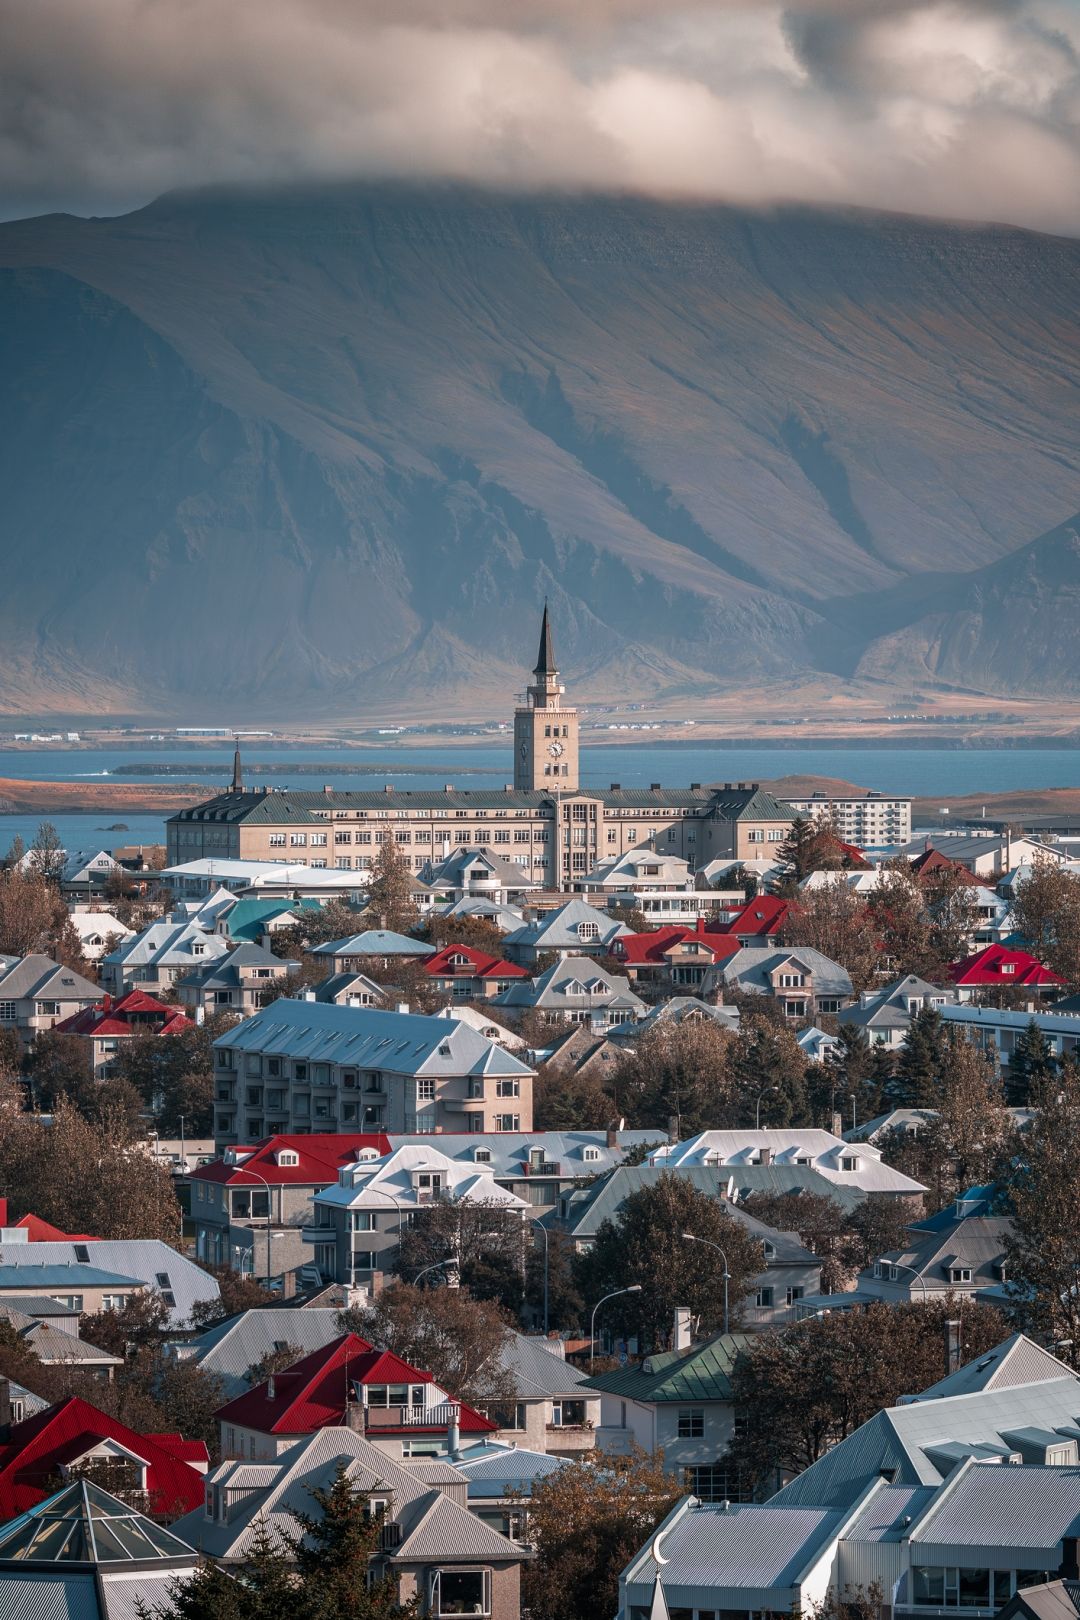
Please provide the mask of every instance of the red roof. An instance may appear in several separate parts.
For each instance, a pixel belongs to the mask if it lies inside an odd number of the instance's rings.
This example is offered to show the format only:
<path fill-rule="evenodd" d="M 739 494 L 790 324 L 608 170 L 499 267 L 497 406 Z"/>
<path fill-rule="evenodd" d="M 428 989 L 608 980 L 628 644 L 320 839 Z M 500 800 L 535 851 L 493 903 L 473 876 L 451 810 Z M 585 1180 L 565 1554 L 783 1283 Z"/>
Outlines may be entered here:
<path fill-rule="evenodd" d="M 528 974 L 525 968 L 462 944 L 449 944 L 423 963 L 424 973 L 435 976 L 456 976 L 486 978 L 527 978 Z M 463 955 L 467 960 L 467 965 L 453 964 L 449 958 Z"/>
<path fill-rule="evenodd" d="M 964 986 L 995 986 L 1003 984 L 1034 986 L 1061 986 L 1065 981 L 1025 951 L 1013 949 L 997 944 L 992 944 L 959 962 L 949 965 L 948 972 L 954 983 Z"/>
<path fill-rule="evenodd" d="M 350 1332 L 302 1358 L 285 1371 L 280 1372 L 227 1403 L 215 1414 L 219 1421 L 267 1434 L 307 1434 L 325 1426 L 342 1426 L 353 1384 L 435 1384 L 430 1374 L 415 1369 L 393 1353 L 376 1347 Z M 491 1433 L 498 1427 L 462 1402 L 460 1424 L 461 1433 Z M 408 1432 L 425 1432 L 412 1424 Z M 432 1424 L 433 1428 L 445 1429 L 445 1424 Z"/>
<path fill-rule="evenodd" d="M 178 1008 L 162 1002 L 140 990 L 131 990 L 114 1002 L 107 992 L 101 1002 L 76 1012 L 54 1026 L 58 1032 L 86 1036 L 126 1036 L 149 1032 L 161 1035 L 173 1035 L 194 1027 L 191 1020 Z"/>
<path fill-rule="evenodd" d="M 85 1234 L 65 1232 L 32 1213 L 28 1213 L 13 1223 L 9 1221 L 8 1202 L 7 1197 L 0 1197 L 0 1228 L 23 1230 L 27 1232 L 27 1241 L 32 1242 L 72 1241 L 83 1242 L 99 1241 L 96 1237 Z"/>
<path fill-rule="evenodd" d="M 760 895 L 747 902 L 741 911 L 727 921 L 725 927 L 727 932 L 736 936 L 741 940 L 747 937 L 765 938 L 779 933 L 790 909 L 790 902 L 771 895 Z"/>
<path fill-rule="evenodd" d="M 946 856 L 932 846 L 911 861 L 911 869 L 920 881 L 948 872 L 954 873 L 962 882 L 975 886 L 980 884 L 980 879 L 962 865 Z"/>
<path fill-rule="evenodd" d="M 225 1184 L 235 1182 L 237 1186 L 257 1186 L 257 1181 L 245 1172 L 248 1165 L 271 1185 L 310 1185 L 322 1187 L 337 1183 L 339 1168 L 355 1161 L 357 1151 L 374 1148 L 382 1156 L 391 1152 L 391 1143 L 384 1133 L 315 1133 L 310 1135 L 278 1134 L 258 1144 L 231 1149 L 232 1155 L 243 1155 L 242 1162 L 228 1163 L 222 1160 L 197 1168 L 189 1178 Z M 298 1156 L 299 1163 L 281 1165 L 276 1157 L 283 1149 Z"/>
<path fill-rule="evenodd" d="M 0 1517 L 8 1519 L 44 1500 L 55 1487 L 55 1476 L 62 1463 L 71 1463 L 102 1442 L 110 1438 L 147 1464 L 147 1487 L 155 1512 L 171 1519 L 201 1506 L 204 1500 L 203 1475 L 175 1452 L 177 1445 L 206 1469 L 210 1459 L 203 1443 L 182 1441 L 176 1436 L 144 1436 L 77 1397 L 70 1397 L 11 1427 L 8 1441 L 0 1449 Z"/>
<path fill-rule="evenodd" d="M 667 953 L 674 947 L 688 941 L 693 942 L 712 954 L 714 962 L 725 959 L 740 948 L 738 940 L 726 933 L 708 932 L 700 921 L 696 928 L 682 925 L 668 925 L 646 933 L 622 935 L 612 942 L 611 955 L 631 966 L 666 965 Z"/>

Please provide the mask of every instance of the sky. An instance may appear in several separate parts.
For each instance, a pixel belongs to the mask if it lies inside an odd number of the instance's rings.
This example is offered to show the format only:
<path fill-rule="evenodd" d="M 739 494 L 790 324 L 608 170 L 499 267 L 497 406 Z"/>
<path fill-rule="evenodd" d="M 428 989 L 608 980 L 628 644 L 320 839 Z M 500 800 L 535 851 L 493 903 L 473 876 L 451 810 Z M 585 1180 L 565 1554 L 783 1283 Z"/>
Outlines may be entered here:
<path fill-rule="evenodd" d="M 762 205 L 794 200 L 987 219 L 1080 235 L 1080 0 L 701 0 L 111 0 L 0 0 L 0 218 L 60 210 L 86 214 L 122 213 L 175 186 L 384 177 L 463 181 L 502 187 L 611 189 Z"/>

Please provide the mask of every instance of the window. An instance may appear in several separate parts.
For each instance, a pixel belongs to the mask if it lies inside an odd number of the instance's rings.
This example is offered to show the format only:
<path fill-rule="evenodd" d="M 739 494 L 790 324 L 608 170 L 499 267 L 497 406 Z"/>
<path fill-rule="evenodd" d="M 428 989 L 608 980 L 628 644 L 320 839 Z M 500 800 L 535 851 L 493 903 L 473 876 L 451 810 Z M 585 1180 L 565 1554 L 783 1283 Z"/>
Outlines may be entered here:
<path fill-rule="evenodd" d="M 787 1288 L 786 1293 L 786 1302 L 789 1307 L 798 1300 L 801 1300 L 804 1296 L 804 1288 L 800 1285 L 792 1285 Z"/>
<path fill-rule="evenodd" d="M 586 1401 L 578 1399 L 556 1399 L 553 1403 L 553 1424 L 557 1427 L 579 1427 L 585 1424 L 586 1418 Z"/>
<path fill-rule="evenodd" d="M 494 1125 L 495 1130 L 499 1132 L 515 1132 L 520 1131 L 520 1116 L 516 1114 L 501 1114 L 495 1116 Z"/>
<path fill-rule="evenodd" d="M 756 1306 L 761 1309 L 769 1309 L 773 1308 L 774 1302 L 774 1289 L 770 1286 L 760 1288 L 756 1291 L 755 1300 Z"/>
<path fill-rule="evenodd" d="M 90 1255 L 88 1245 L 82 1244 L 76 1244 L 74 1248 L 74 1254 L 76 1262 L 80 1264 L 90 1264 Z"/>
<path fill-rule="evenodd" d="M 583 1152 L 583 1159 L 587 1162 L 595 1162 L 599 1161 L 601 1155 L 599 1149 L 588 1145 Z"/>
<path fill-rule="evenodd" d="M 61 1004 L 57 1001 L 38 1001 L 36 1004 L 36 1011 L 38 1016 L 46 1016 L 59 1017 L 61 1010 Z"/>
<path fill-rule="evenodd" d="M 842 1156 L 840 1163 L 841 1172 L 855 1172 L 858 1167 L 858 1162 L 856 1157 L 852 1156 Z"/>
<path fill-rule="evenodd" d="M 486 1404 L 482 1408 L 483 1413 L 502 1430 L 524 1431 L 526 1427 L 526 1406 L 524 1402 Z"/>
<path fill-rule="evenodd" d="M 270 847 L 283 847 L 286 843 L 286 833 L 271 833 L 269 836 L 269 843 Z"/>
<path fill-rule="evenodd" d="M 83 1295 L 79 1294 L 73 1294 L 71 1295 L 63 1295 L 50 1296 L 59 1304 L 65 1306 L 71 1310 L 81 1312 L 83 1311 L 84 1302 Z"/>
<path fill-rule="evenodd" d="M 106 1311 L 122 1311 L 126 1305 L 129 1296 L 122 1294 L 103 1294 L 102 1299 L 102 1309 Z"/>
<path fill-rule="evenodd" d="M 17 1003 L 14 1001 L 0 1001 L 0 1023 L 12 1023 L 16 1021 L 17 1013 Z"/>
<path fill-rule="evenodd" d="M 430 1611 L 433 1616 L 485 1616 L 491 1614 L 491 1574 L 489 1570 L 437 1570 L 432 1579 Z"/>
<path fill-rule="evenodd" d="M 417 1079 L 416 1084 L 416 1101 L 435 1101 L 435 1079 Z"/>
<path fill-rule="evenodd" d="M 520 1097 L 520 1081 L 514 1077 L 513 1079 L 499 1079 L 496 1084 L 496 1097 Z"/>
<path fill-rule="evenodd" d="M 370 1211 L 356 1210 L 352 1212 L 352 1231 L 357 1232 L 369 1232 L 377 1230 L 376 1219 L 375 1215 Z M 331 1213 L 328 1209 L 327 1214 Z"/>
<path fill-rule="evenodd" d="M 704 1409 L 695 1408 L 693 1409 L 680 1409 L 677 1418 L 677 1433 L 679 1438 L 702 1438 L 704 1434 Z"/>
<path fill-rule="evenodd" d="M 972 1277 L 971 1267 L 956 1266 L 950 1269 L 950 1282 L 957 1284 L 970 1284 Z"/>

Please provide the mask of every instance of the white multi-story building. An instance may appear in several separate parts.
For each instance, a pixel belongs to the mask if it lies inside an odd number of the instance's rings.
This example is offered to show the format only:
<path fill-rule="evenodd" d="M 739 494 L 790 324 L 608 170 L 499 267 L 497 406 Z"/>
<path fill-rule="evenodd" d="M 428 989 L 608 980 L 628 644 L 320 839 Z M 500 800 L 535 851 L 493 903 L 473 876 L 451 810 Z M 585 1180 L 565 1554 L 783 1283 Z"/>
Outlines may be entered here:
<path fill-rule="evenodd" d="M 869 791 L 845 796 L 833 796 L 818 792 L 806 798 L 792 798 L 787 801 L 798 814 L 817 820 L 828 819 L 833 821 L 841 838 L 862 848 L 890 846 L 908 842 L 911 837 L 911 798 L 885 795 Z"/>

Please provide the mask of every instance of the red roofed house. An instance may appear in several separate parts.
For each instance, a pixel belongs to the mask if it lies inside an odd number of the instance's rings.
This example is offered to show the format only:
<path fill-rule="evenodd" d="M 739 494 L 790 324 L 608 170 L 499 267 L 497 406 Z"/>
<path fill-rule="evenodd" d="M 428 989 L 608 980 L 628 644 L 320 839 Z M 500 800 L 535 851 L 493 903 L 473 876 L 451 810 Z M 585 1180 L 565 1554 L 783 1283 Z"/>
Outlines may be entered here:
<path fill-rule="evenodd" d="M 266 1276 L 268 1214 L 270 1218 L 270 1275 L 282 1278 L 289 1292 L 298 1270 L 311 1262 L 311 1250 L 303 1244 L 301 1233 L 310 1216 L 313 1193 L 337 1183 L 340 1168 L 354 1162 L 360 1150 L 374 1150 L 380 1157 L 390 1152 L 390 1142 L 383 1133 L 278 1134 L 256 1145 L 230 1147 L 220 1160 L 197 1168 L 189 1176 L 191 1218 L 195 1226 L 196 1258 L 203 1264 L 229 1266 L 261 1276 Z M 341 1108 L 348 1106 L 343 1095 Z"/>
<path fill-rule="evenodd" d="M 85 1234 L 65 1232 L 33 1213 L 28 1213 L 15 1222 L 9 1221 L 8 1201 L 7 1197 L 0 1197 L 0 1241 L 20 1241 L 16 1239 L 7 1239 L 7 1233 L 26 1232 L 26 1242 L 86 1242 L 99 1241 L 96 1237 Z"/>
<path fill-rule="evenodd" d="M 749 900 L 742 910 L 724 924 L 725 932 L 735 936 L 742 947 L 765 945 L 768 941 L 778 942 L 791 904 L 788 900 L 764 894 Z"/>
<path fill-rule="evenodd" d="M 70 1397 L 10 1427 L 0 1449 L 0 1519 L 9 1519 L 42 1501 L 64 1481 L 83 1476 L 154 1516 L 169 1520 L 202 1504 L 209 1458 L 204 1442 L 186 1441 L 173 1434 L 141 1435 L 78 1397 Z M 6 1381 L 2 1381 L 0 1405 L 7 1390 Z"/>
<path fill-rule="evenodd" d="M 696 927 L 672 925 L 644 933 L 623 935 L 611 942 L 610 953 L 625 969 L 626 977 L 632 982 L 666 982 L 681 989 L 699 988 L 707 971 L 740 949 L 740 943 L 733 935 L 705 928 L 705 918 L 700 918 Z"/>
<path fill-rule="evenodd" d="M 495 996 L 508 988 L 511 982 L 528 977 L 527 969 L 465 945 L 451 943 L 424 962 L 422 971 L 433 980 L 433 988 L 463 1000 L 477 1000 Z"/>
<path fill-rule="evenodd" d="M 948 968 L 949 975 L 956 987 L 961 1001 L 970 1001 L 987 990 L 1016 987 L 1034 996 L 1054 996 L 1066 982 L 1027 952 L 993 943 Z"/>
<path fill-rule="evenodd" d="M 911 870 L 922 884 L 930 885 L 948 875 L 955 877 L 959 882 L 972 886 L 979 886 L 982 880 L 966 867 L 942 854 L 939 850 L 930 847 L 911 861 Z"/>
<path fill-rule="evenodd" d="M 458 1448 L 458 1438 L 476 1440 L 498 1434 L 498 1425 L 466 1405 L 451 1399 L 426 1372 L 419 1371 L 388 1350 L 379 1350 L 357 1335 L 346 1333 L 230 1401 L 217 1412 L 223 1458 L 274 1458 L 304 1437 L 330 1425 L 353 1427 L 384 1453 L 398 1460 L 424 1456 L 445 1456 Z"/>
<path fill-rule="evenodd" d="M 73 1014 L 55 1025 L 56 1032 L 83 1038 L 86 1043 L 88 1064 L 95 1078 L 108 1078 L 114 1069 L 116 1057 L 124 1040 L 141 1035 L 176 1035 L 195 1027 L 190 1020 L 178 1007 L 167 1005 L 141 990 L 130 990 L 116 1001 L 106 992 L 100 1002 Z"/>

